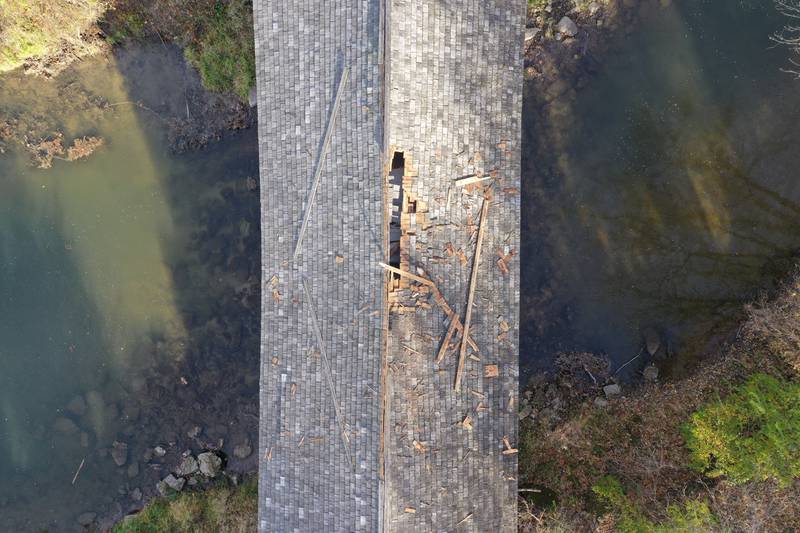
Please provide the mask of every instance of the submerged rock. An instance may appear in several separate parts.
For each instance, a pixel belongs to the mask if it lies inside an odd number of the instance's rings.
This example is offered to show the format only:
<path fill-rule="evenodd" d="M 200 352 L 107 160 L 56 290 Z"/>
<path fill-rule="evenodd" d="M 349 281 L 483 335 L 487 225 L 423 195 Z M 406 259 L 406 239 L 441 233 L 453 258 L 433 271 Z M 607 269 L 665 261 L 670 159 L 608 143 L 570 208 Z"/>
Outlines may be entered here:
<path fill-rule="evenodd" d="M 129 494 L 130 498 L 134 501 L 141 501 L 143 496 L 141 489 L 137 487 L 132 490 Z"/>
<path fill-rule="evenodd" d="M 658 351 L 661 345 L 661 341 L 659 333 L 653 328 L 645 328 L 642 332 L 645 342 L 645 346 L 648 353 L 652 356 Z"/>
<path fill-rule="evenodd" d="M 85 527 L 92 525 L 97 517 L 96 513 L 92 512 L 85 512 L 78 516 L 77 519 L 78 524 Z"/>
<path fill-rule="evenodd" d="M 70 419 L 65 417 L 58 417 L 55 421 L 53 425 L 54 430 L 66 434 L 73 434 L 78 432 L 79 430 L 78 426 Z"/>
<path fill-rule="evenodd" d="M 127 474 L 129 478 L 134 478 L 138 476 L 140 470 L 138 461 L 134 461 L 128 466 L 127 470 Z"/>
<path fill-rule="evenodd" d="M 212 452 L 206 452 L 198 455 L 199 469 L 202 474 L 208 477 L 216 477 L 221 472 L 222 466 L 222 460 L 219 456 Z"/>
<path fill-rule="evenodd" d="M 252 447 L 249 442 L 245 442 L 241 444 L 234 447 L 233 454 L 236 457 L 240 459 L 244 459 L 250 456 L 252 452 Z"/>
<path fill-rule="evenodd" d="M 82 396 L 76 396 L 67 404 L 66 409 L 71 413 L 79 417 L 84 415 L 87 410 L 87 404 Z"/>
<path fill-rule="evenodd" d="M 111 451 L 111 455 L 116 465 L 120 467 L 124 466 L 127 461 L 128 451 L 128 446 L 125 442 L 114 441 L 112 445 Z"/>

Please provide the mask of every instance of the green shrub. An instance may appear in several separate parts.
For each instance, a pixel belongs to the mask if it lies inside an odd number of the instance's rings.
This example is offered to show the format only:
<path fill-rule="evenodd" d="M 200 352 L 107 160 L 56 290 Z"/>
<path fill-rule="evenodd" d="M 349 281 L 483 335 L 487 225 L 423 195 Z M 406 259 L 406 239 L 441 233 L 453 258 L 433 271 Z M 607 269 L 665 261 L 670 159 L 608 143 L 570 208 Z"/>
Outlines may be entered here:
<path fill-rule="evenodd" d="M 116 45 L 128 40 L 141 38 L 145 35 L 146 21 L 145 17 L 137 13 L 127 13 L 116 20 L 107 37 L 109 44 Z"/>
<path fill-rule="evenodd" d="M 609 506 L 619 517 L 616 526 L 616 532 L 622 533 L 700 533 L 714 530 L 717 522 L 705 502 L 698 500 L 688 500 L 682 506 L 672 504 L 667 509 L 667 520 L 657 523 L 650 520 L 627 497 L 620 482 L 611 476 L 605 476 L 593 488 L 594 492 L 602 502 Z"/>
<path fill-rule="evenodd" d="M 781 381 L 763 374 L 757 374 L 723 400 L 706 405 L 693 414 L 683 429 L 687 445 L 691 452 L 693 467 L 712 477 L 725 476 L 735 483 L 743 483 L 754 480 L 774 479 L 784 485 L 800 475 L 800 384 Z"/>
<path fill-rule="evenodd" d="M 234 93 L 245 101 L 255 82 L 255 57 L 252 10 L 252 2 L 248 0 L 232 0 L 226 3 L 217 2 L 212 17 L 207 21 L 199 39 L 186 48 L 186 57 L 199 71 L 204 84 L 209 90 L 225 93 Z"/>

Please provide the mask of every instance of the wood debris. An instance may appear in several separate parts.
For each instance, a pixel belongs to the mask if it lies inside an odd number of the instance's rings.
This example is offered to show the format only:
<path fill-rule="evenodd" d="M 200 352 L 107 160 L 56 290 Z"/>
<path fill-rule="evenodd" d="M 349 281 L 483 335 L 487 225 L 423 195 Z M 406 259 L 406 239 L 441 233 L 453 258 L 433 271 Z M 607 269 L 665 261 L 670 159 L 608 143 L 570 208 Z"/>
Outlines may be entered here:
<path fill-rule="evenodd" d="M 427 450 L 426 446 L 422 443 L 416 440 L 415 439 L 412 443 L 415 449 L 419 452 L 424 454 Z"/>
<path fill-rule="evenodd" d="M 502 440 L 504 445 L 506 449 L 501 453 L 504 455 L 510 455 L 518 453 L 518 449 L 512 447 L 508 438 L 508 436 L 504 436 Z"/>
<path fill-rule="evenodd" d="M 486 227 L 486 219 L 490 203 L 484 198 L 482 206 L 478 232 L 473 259 L 473 265 L 470 280 L 464 325 L 463 337 L 455 379 L 454 388 L 456 391 L 460 391 L 462 377 L 467 347 L 466 339 L 469 338 L 469 329 L 471 321 L 479 263 L 482 242 Z"/>
<path fill-rule="evenodd" d="M 405 507 L 404 512 L 410 514 L 414 514 L 416 513 L 416 509 L 413 507 Z"/>
<path fill-rule="evenodd" d="M 464 523 L 472 518 L 473 514 L 471 513 L 470 513 L 467 515 L 461 520 L 456 524 L 456 527 Z"/>
<path fill-rule="evenodd" d="M 296 395 L 297 389 L 298 388 L 296 383 L 294 382 L 292 382 L 290 388 L 290 396 L 292 400 L 294 400 Z"/>
<path fill-rule="evenodd" d="M 344 263 L 344 257 L 340 255 L 336 255 L 335 257 L 335 261 L 337 265 L 340 265 Z"/>
<path fill-rule="evenodd" d="M 491 179 L 491 176 L 480 177 L 476 175 L 466 176 L 462 178 L 456 179 L 454 182 L 457 187 L 463 187 L 468 185 L 472 185 L 483 181 Z"/>
<path fill-rule="evenodd" d="M 468 413 L 462 421 L 462 426 L 466 429 L 470 431 L 474 430 L 473 429 L 473 420 L 472 418 Z"/>
<path fill-rule="evenodd" d="M 494 364 L 484 365 L 484 378 L 495 378 L 499 376 L 499 369 L 498 365 Z"/>

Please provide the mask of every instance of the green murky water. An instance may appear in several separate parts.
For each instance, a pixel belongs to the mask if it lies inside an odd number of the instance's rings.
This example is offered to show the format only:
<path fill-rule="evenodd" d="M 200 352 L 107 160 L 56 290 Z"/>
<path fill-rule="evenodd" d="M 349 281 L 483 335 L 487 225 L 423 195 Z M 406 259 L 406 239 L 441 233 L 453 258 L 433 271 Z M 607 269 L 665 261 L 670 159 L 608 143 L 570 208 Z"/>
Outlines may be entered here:
<path fill-rule="evenodd" d="M 257 258 L 253 273 L 245 253 L 257 240 L 257 194 L 248 189 L 247 177 L 257 176 L 257 149 L 254 132 L 248 132 L 200 153 L 180 157 L 169 154 L 158 114 L 130 104 L 130 75 L 138 85 L 152 81 L 151 90 L 181 93 L 170 85 L 170 57 L 156 65 L 146 52 L 123 75 L 114 60 L 86 62 L 51 82 L 13 76 L 0 79 L 0 113 L 29 123 L 50 122 L 63 130 L 65 145 L 74 137 L 88 134 L 102 137 L 106 143 L 88 159 L 71 162 L 56 159 L 50 169 L 36 169 L 18 145 L 0 157 L 0 531 L 73 531 L 79 513 L 125 511 L 136 504 L 133 488 L 152 494 L 157 477 L 165 475 L 142 459 L 145 450 L 159 444 L 197 448 L 199 443 L 180 443 L 185 430 L 180 421 L 192 422 L 191 406 L 172 415 L 166 410 L 180 398 L 189 405 L 208 410 L 213 398 L 199 402 L 203 386 L 218 387 L 223 379 L 206 371 L 220 362 L 197 346 L 213 347 L 218 357 L 228 357 L 230 375 L 257 373 L 257 331 L 244 331 L 258 317 L 257 306 L 249 312 L 240 302 L 257 291 Z M 129 446 L 125 465 L 118 469 L 109 452 L 115 439 Z M 247 401 L 256 401 L 253 381 L 246 390 L 233 388 Z M 206 421 L 227 416 L 221 408 Z M 225 336 L 234 330 L 238 344 Z M 221 340 L 210 339 L 214 328 Z M 227 303 L 229 316 L 219 310 Z"/>
<path fill-rule="evenodd" d="M 800 82 L 779 70 L 788 65 L 789 52 L 768 39 L 785 23 L 769 1 L 675 0 L 665 7 L 649 1 L 634 32 L 621 38 L 594 69 L 585 88 L 561 95 L 548 105 L 528 85 L 524 105 L 524 193 L 523 304 L 522 360 L 531 367 L 547 365 L 558 350 L 606 352 L 616 366 L 638 354 L 642 346 L 642 330 L 655 328 L 675 370 L 700 356 L 712 340 L 719 340 L 741 317 L 742 305 L 788 272 L 800 243 L 800 155 L 799 144 Z"/>

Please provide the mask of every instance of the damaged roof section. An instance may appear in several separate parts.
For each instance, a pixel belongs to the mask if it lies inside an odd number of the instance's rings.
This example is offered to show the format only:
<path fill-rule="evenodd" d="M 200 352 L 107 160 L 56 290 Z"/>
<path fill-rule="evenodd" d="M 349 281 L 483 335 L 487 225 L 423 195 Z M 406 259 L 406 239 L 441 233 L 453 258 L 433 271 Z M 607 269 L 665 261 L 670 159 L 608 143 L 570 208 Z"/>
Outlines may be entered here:
<path fill-rule="evenodd" d="M 391 152 L 402 153 L 405 165 L 402 179 L 402 207 L 399 237 L 400 268 L 408 272 L 405 283 L 390 282 L 390 310 L 387 354 L 386 497 L 383 503 L 387 531 L 516 531 L 517 417 L 518 372 L 520 161 L 524 3 L 513 1 L 419 3 L 408 0 L 388 0 L 386 139 Z"/>

